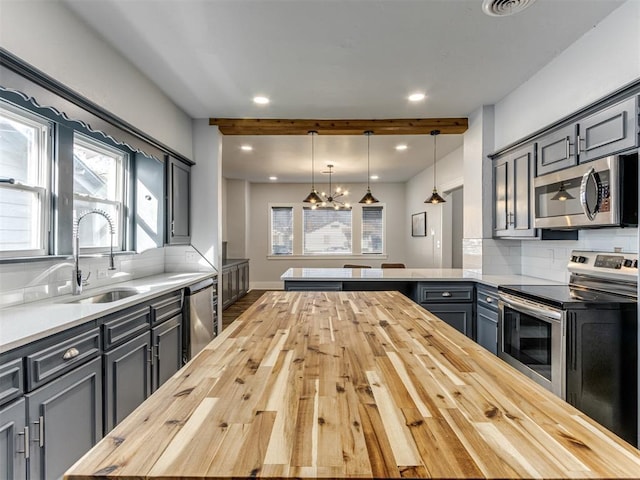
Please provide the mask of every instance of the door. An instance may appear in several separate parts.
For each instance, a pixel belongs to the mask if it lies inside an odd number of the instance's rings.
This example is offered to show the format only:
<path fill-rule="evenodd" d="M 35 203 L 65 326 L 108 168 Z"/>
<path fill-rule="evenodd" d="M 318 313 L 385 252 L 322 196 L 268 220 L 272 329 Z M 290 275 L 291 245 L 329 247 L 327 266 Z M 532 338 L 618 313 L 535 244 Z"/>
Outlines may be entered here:
<path fill-rule="evenodd" d="M 477 331 L 476 342 L 485 348 L 495 355 L 497 355 L 498 320 L 498 313 L 478 305 L 477 312 Z"/>
<path fill-rule="evenodd" d="M 105 432 L 108 432 L 128 415 L 151 394 L 151 348 L 149 331 L 147 331 L 111 351 L 104 354 L 105 380 Z"/>
<path fill-rule="evenodd" d="M 190 244 L 190 167 L 187 165 L 173 158 L 169 157 L 168 167 L 169 169 L 168 177 L 169 213 L 169 226 L 168 231 L 169 235 L 168 244 Z"/>
<path fill-rule="evenodd" d="M 494 163 L 494 193 L 495 197 L 494 201 L 495 205 L 494 210 L 494 230 L 497 236 L 506 232 L 509 227 L 507 217 L 507 161 L 503 159 Z"/>
<path fill-rule="evenodd" d="M 512 166 L 511 172 L 512 176 L 510 180 L 511 186 L 511 194 L 508 196 L 509 212 L 511 212 L 511 224 L 515 234 L 519 236 L 533 235 L 531 216 L 530 200 L 531 196 L 531 163 L 533 155 L 533 146 L 515 154 L 511 162 Z"/>
<path fill-rule="evenodd" d="M 25 430 L 26 423 L 25 422 L 26 414 L 24 397 L 1 409 L 0 410 L 0 478 L 20 480 L 26 479 Z M 28 442 L 28 434 L 26 440 Z"/>
<path fill-rule="evenodd" d="M 180 314 L 163 323 L 152 330 L 152 342 L 154 351 L 153 374 L 153 389 L 154 391 L 164 383 L 180 369 L 182 365 L 182 315 Z"/>
<path fill-rule="evenodd" d="M 29 479 L 53 480 L 61 478 L 65 471 L 92 447 L 102 436 L 102 365 L 100 357 L 37 389 L 26 395 L 30 437 L 30 448 Z"/>
<path fill-rule="evenodd" d="M 451 326 L 468 337 L 473 339 L 473 306 L 472 302 L 467 304 L 422 304 L 426 309 Z"/>
<path fill-rule="evenodd" d="M 536 176 L 542 175 L 573 166 L 577 164 L 577 153 L 575 145 L 577 126 L 575 123 L 559 129 L 544 136 L 538 140 L 538 154 L 536 164 Z"/>

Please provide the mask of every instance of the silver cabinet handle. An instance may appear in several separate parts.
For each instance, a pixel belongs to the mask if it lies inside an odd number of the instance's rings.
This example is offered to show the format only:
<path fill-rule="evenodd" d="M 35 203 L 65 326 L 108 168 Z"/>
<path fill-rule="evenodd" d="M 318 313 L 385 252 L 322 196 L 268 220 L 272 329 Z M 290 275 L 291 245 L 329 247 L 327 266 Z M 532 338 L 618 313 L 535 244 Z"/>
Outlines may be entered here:
<path fill-rule="evenodd" d="M 35 421 L 31 423 L 38 426 L 38 434 L 39 434 L 38 438 L 33 438 L 32 442 L 37 443 L 39 447 L 44 447 L 44 420 L 43 416 L 39 416 L 39 421 Z"/>
<path fill-rule="evenodd" d="M 486 297 L 486 302 L 489 303 L 493 303 L 493 301 L 491 297 Z"/>
<path fill-rule="evenodd" d="M 70 348 L 64 353 L 62 358 L 65 360 L 69 360 L 74 358 L 78 356 L 80 354 L 79 350 L 74 347 L 73 347 L 71 348 Z"/>
<path fill-rule="evenodd" d="M 443 292 L 441 296 L 444 297 L 450 297 L 453 295 L 449 292 Z"/>
<path fill-rule="evenodd" d="M 567 136 L 566 139 L 566 159 L 569 159 L 571 155 L 570 154 L 570 147 L 571 145 L 570 140 L 570 136 Z"/>
<path fill-rule="evenodd" d="M 148 358 L 147 360 L 150 365 L 153 365 L 153 349 L 154 348 L 150 347 L 148 349 Z"/>
<path fill-rule="evenodd" d="M 20 450 L 16 449 L 16 452 L 19 453 L 24 454 L 26 460 L 30 457 L 29 433 L 29 427 L 25 427 L 22 432 L 18 433 L 18 436 L 23 436 L 23 445 L 24 450 Z"/>

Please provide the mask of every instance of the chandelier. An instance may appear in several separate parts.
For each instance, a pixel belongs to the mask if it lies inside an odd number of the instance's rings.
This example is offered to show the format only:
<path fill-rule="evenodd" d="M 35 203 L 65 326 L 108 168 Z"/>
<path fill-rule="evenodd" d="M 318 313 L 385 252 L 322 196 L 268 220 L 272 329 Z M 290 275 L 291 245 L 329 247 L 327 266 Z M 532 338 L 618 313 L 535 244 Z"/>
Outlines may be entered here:
<path fill-rule="evenodd" d="M 349 192 L 338 187 L 333 192 L 332 183 L 333 164 L 328 164 L 327 166 L 328 170 L 321 173 L 328 173 L 329 177 L 329 193 L 322 192 L 321 195 L 322 200 L 321 205 L 322 208 L 332 208 L 336 210 L 343 209 L 351 209 L 351 205 L 347 202 L 339 200 L 342 196 L 348 196 Z M 312 209 L 318 206 L 317 204 L 312 206 Z"/>

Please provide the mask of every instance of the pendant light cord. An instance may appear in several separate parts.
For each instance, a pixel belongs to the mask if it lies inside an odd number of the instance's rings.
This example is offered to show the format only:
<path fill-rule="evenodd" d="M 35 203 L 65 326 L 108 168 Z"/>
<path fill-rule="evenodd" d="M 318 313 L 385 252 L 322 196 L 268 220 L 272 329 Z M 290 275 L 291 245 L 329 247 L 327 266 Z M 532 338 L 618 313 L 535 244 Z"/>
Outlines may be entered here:
<path fill-rule="evenodd" d="M 436 137 L 439 132 L 440 131 L 432 131 L 431 134 L 434 138 L 433 153 L 434 163 L 433 167 L 434 173 L 434 189 L 436 189 L 436 166 L 437 162 L 436 153 Z"/>
<path fill-rule="evenodd" d="M 315 171 L 314 164 L 314 138 L 317 133 L 316 131 L 309 131 L 308 133 L 310 134 L 312 139 L 311 144 L 312 167 L 312 192 L 315 192 L 314 169 Z"/>
<path fill-rule="evenodd" d="M 370 190 L 370 138 L 372 133 L 371 131 L 367 131 L 366 133 L 367 137 L 367 188 L 369 192 Z"/>

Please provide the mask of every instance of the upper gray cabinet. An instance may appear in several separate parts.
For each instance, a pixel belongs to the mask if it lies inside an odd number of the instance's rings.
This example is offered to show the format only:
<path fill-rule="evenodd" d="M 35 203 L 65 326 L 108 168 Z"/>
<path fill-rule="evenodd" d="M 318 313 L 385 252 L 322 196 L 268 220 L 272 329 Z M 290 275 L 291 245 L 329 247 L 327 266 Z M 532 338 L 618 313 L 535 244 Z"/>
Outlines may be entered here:
<path fill-rule="evenodd" d="M 628 99 L 589 116 L 579 122 L 579 134 L 578 138 L 579 152 L 579 162 L 586 162 L 638 146 L 638 97 L 634 96 Z"/>
<path fill-rule="evenodd" d="M 535 144 L 529 144 L 516 150 L 497 157 L 493 160 L 494 182 L 494 237 L 536 237 L 536 232 L 533 226 L 531 206 L 531 189 L 532 169 L 535 150 Z"/>
<path fill-rule="evenodd" d="M 614 104 L 543 135 L 537 139 L 538 147 L 536 167 L 536 176 L 542 175 L 634 148 L 638 145 L 638 96 L 633 96 L 625 100 Z"/>
<path fill-rule="evenodd" d="M 165 166 L 164 162 L 152 157 L 137 153 L 135 157 L 135 215 L 134 219 L 135 229 L 135 251 L 140 252 L 149 249 L 164 246 L 165 236 Z"/>
<path fill-rule="evenodd" d="M 168 222 L 167 235 L 167 243 L 172 245 L 179 244 L 190 244 L 190 238 L 190 166 L 172 157 L 168 157 L 167 168 L 168 207 L 167 218 Z"/>

